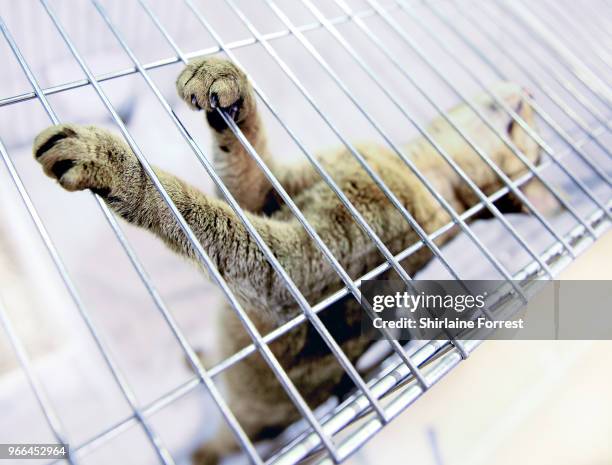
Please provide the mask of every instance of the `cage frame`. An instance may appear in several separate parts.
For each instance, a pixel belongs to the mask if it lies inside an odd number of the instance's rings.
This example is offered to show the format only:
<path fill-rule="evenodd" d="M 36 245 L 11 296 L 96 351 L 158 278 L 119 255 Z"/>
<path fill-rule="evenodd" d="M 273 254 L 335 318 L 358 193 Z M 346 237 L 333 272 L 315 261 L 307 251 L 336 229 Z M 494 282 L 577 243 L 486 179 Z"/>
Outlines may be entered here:
<path fill-rule="evenodd" d="M 349 360 L 317 315 L 336 300 L 351 294 L 359 301 L 361 283 L 393 268 L 409 286 L 412 280 L 399 262 L 423 247 L 428 247 L 454 277 L 460 278 L 434 241 L 451 228 L 458 225 L 513 288 L 515 296 L 526 302 L 525 288 L 546 275 L 551 279 L 609 228 L 612 200 L 605 204 L 564 165 L 563 160 L 570 152 L 578 155 L 609 187 L 610 179 L 590 158 L 582 147 L 592 141 L 612 156 L 599 138 L 612 128 L 611 121 L 586 96 L 546 64 L 547 74 L 560 85 L 599 123 L 593 128 L 538 77 L 535 85 L 578 126 L 585 137 L 575 140 L 533 99 L 528 100 L 536 112 L 562 139 L 567 148 L 558 153 L 528 127 L 515 111 L 503 105 L 514 122 L 528 129 L 548 158 L 535 167 L 506 136 L 495 129 L 499 136 L 527 167 L 527 174 L 511 181 L 473 141 L 465 140 L 502 179 L 505 187 L 487 197 L 430 136 L 428 141 L 474 191 L 480 201 L 461 215 L 455 212 L 367 111 L 303 34 L 320 27 L 330 33 L 380 87 L 384 87 L 334 26 L 352 21 L 384 52 L 384 46 L 363 20 L 377 15 L 440 76 L 464 104 L 469 105 L 487 125 L 494 129 L 463 92 L 451 83 L 388 12 L 397 8 L 409 12 L 409 1 L 399 0 L 383 7 L 377 0 L 367 0 L 368 10 L 353 11 L 341 0 L 333 0 L 346 14 L 329 19 L 309 0 L 299 0 L 318 18 L 316 23 L 295 26 L 273 0 L 265 0 L 287 29 L 265 34 L 258 32 L 232 0 L 224 0 L 250 31 L 251 37 L 226 44 L 191 0 L 183 0 L 218 46 L 187 53 L 181 50 L 145 0 L 137 1 L 175 52 L 175 56 L 141 64 L 99 1 L 89 0 L 134 66 L 102 75 L 94 75 L 47 0 L 39 1 L 86 78 L 43 89 L 0 16 L 0 29 L 33 91 L 0 99 L 0 107 L 36 99 L 54 125 L 61 122 L 46 96 L 86 86 L 93 88 L 196 251 L 200 263 L 222 291 L 254 342 L 211 368 L 205 369 L 151 280 L 116 219 L 101 197 L 91 193 L 144 285 L 194 369 L 193 377 L 147 405 L 140 405 L 88 311 L 1 139 L 0 155 L 35 226 L 81 316 L 133 414 L 72 449 L 66 461 L 77 465 L 80 458 L 131 426 L 140 425 L 162 464 L 175 464 L 171 453 L 147 418 L 203 384 L 209 391 L 246 455 L 255 464 L 292 464 L 321 449 L 326 453 L 317 463 L 340 463 L 477 348 L 482 341 L 431 341 L 412 353 L 396 341 L 390 340 L 394 358 L 378 377 L 366 381 Z M 228 114 L 221 109 L 216 110 L 248 152 L 344 283 L 343 289 L 313 305 L 306 300 L 233 197 L 205 155 L 206 151 L 193 139 L 149 76 L 149 70 L 221 52 L 238 65 L 233 50 L 255 44 L 262 45 L 421 238 L 414 245 L 394 256 L 292 130 L 286 125 L 265 93 L 252 81 L 258 96 L 384 256 L 386 261 L 357 280 L 351 279 Z M 99 83 L 134 74 L 141 75 L 206 171 L 285 284 L 303 313 L 265 335 L 259 333 L 163 186 Z M 428 235 L 328 117 L 318 109 L 315 100 L 270 43 L 291 35 L 299 41 L 454 219 L 451 223 Z M 214 378 L 254 352 L 259 352 L 311 428 L 264 462 L 215 385 Z M 313 325 L 358 389 L 323 419 L 317 418 L 271 352 L 268 344 L 305 321 Z M 545 43 L 551 55 L 581 82 L 585 91 L 610 109 L 612 101 L 608 83 L 586 79 L 593 73 L 587 62 L 573 55 L 567 42 L 549 37 L 516 8 L 504 1 L 495 4 L 533 37 Z M 532 265 L 517 275 L 511 275 L 472 231 L 467 220 L 487 208 L 533 259 Z M 543 255 L 534 251 L 493 203 L 508 192 L 517 193 L 556 240 Z M 57 413 L 35 373 L 0 300 L 0 320 L 57 442 L 69 442 Z M 521 185 L 538 178 L 576 220 L 576 226 L 566 236 L 558 233 L 519 190 Z M 539 173 L 552 164 L 561 169 L 597 207 L 585 217 L 577 213 Z M 452 1 L 424 3 L 501 78 L 504 73 L 437 9 L 437 4 L 457 4 Z M 336 445 L 334 435 L 348 424 L 367 415 L 359 431 Z M 379 401 L 401 385 L 402 392 L 395 402 L 384 408 Z M 427 138 L 427 131 L 396 101 L 405 118 Z M 461 132 L 441 107 L 430 101 L 457 131 Z M 466 11 L 455 10 L 486 34 Z M 595 58 L 608 65 L 599 46 Z M 483 90 L 488 90 L 484 82 L 469 72 Z M 421 91 L 408 72 L 403 73 L 407 80 Z M 461 61 L 446 50 L 447 55 L 459 65 Z M 524 68 L 513 56 L 513 65 Z"/>

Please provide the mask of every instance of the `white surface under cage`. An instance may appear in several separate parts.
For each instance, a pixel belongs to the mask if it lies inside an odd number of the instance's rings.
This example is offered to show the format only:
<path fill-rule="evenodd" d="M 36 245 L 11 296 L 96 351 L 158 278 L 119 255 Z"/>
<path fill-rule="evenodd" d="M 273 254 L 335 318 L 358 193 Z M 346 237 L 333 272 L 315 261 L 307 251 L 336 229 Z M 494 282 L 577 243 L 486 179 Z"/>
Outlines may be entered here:
<path fill-rule="evenodd" d="M 584 152 L 609 176 L 612 167 L 606 149 L 610 144 L 610 36 L 605 27 L 608 16 L 597 17 L 598 8 L 610 12 L 607 2 L 546 2 L 483 3 L 479 2 L 318 2 L 314 3 L 419 122 L 426 123 L 438 114 L 359 27 L 361 20 L 382 38 L 384 46 L 437 104 L 446 110 L 462 100 L 392 28 L 377 8 L 380 3 L 446 78 L 465 95 L 472 96 L 501 79 L 482 57 L 509 79 L 527 87 L 560 131 L 540 120 L 543 139 L 604 206 L 609 206 L 610 188 L 575 152 Z M 152 427 L 178 463 L 188 463 L 192 450 L 210 436 L 221 419 L 214 402 L 185 362 L 183 353 L 90 193 L 68 194 L 55 186 L 31 159 L 31 138 L 51 122 L 6 40 L 0 40 L 0 139 L 24 183 L 85 304 Z M 37 235 L 5 165 L 0 165 L 1 263 L 11 263 L 0 271 L 0 296 L 70 442 L 83 463 L 107 463 L 120 457 L 122 463 L 145 464 L 159 462 L 155 449 L 125 401 Z M 148 160 L 179 175 L 210 194 L 215 187 L 91 1 L 47 2 L 86 62 Z M 145 9 L 149 8 L 188 58 L 218 52 L 218 45 L 186 3 L 118 1 L 99 2 L 205 155 L 211 142 L 200 113 L 191 113 L 175 94 L 174 81 L 183 64 Z M 60 120 L 116 128 L 110 115 L 68 49 L 41 3 L 0 1 L 0 16 Z M 225 1 L 201 1 L 194 5 L 273 103 L 283 121 L 313 153 L 341 143 Z M 222 296 L 193 266 L 176 257 L 148 233 L 123 224 L 121 226 L 163 300 L 194 347 L 212 354 L 215 346 L 214 318 Z M 385 141 L 264 0 L 232 2 L 273 46 L 320 105 L 320 109 L 349 140 Z M 382 124 L 393 140 L 407 142 L 417 131 L 328 31 L 331 27 L 314 16 L 309 2 L 290 1 L 278 3 L 346 84 L 362 107 Z M 0 442 L 56 442 L 3 333 L 0 339 Z M 472 231 L 513 275 L 534 261 L 496 219 L 472 223 Z M 463 279 L 490 278 L 493 269 L 467 236 L 461 235 L 442 250 Z M 600 209 L 544 155 L 542 175 L 561 191 L 583 219 Z M 300 149 L 265 106 L 261 105 L 273 152 L 288 162 L 303 159 Z M 538 255 L 556 242 L 533 216 L 507 215 L 508 219 Z M 547 219 L 561 235 L 575 231 L 578 223 L 567 211 Z M 436 259 L 415 277 L 444 278 L 449 274 Z M 545 36 L 528 21 L 540 22 L 554 36 Z M 593 24 L 589 30 L 568 22 L 569 14 L 580 24 Z M 16 284 L 9 277 L 16 273 L 24 277 Z M 284 434 L 288 442 L 298 429 Z"/>

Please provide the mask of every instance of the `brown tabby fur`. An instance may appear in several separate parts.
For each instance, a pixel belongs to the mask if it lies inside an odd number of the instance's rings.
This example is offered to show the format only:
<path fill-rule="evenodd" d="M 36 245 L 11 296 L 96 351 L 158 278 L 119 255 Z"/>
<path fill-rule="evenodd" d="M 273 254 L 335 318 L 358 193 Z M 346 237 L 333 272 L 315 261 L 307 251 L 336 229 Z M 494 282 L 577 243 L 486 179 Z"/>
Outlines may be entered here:
<path fill-rule="evenodd" d="M 177 93 L 194 109 L 204 109 L 214 136 L 214 162 L 220 176 L 269 246 L 310 303 L 316 303 L 342 286 L 340 281 L 289 209 L 276 199 L 264 175 L 212 107 L 213 103 L 234 112 L 237 124 L 350 275 L 355 278 L 381 263 L 381 255 L 352 219 L 350 214 L 309 164 L 289 168 L 278 165 L 269 151 L 253 92 L 246 75 L 232 63 L 216 58 L 193 60 L 177 78 Z M 126 221 L 150 230 L 179 254 L 195 259 L 195 254 L 179 226 L 126 143 L 114 134 L 92 126 L 64 124 L 50 127 L 37 136 L 32 150 L 45 171 L 69 191 L 90 189 L 104 196 L 109 206 Z M 165 188 L 261 332 L 266 333 L 300 313 L 299 308 L 237 216 L 224 201 L 207 196 L 166 171 L 155 170 Z M 225 377 L 230 405 L 246 432 L 255 440 L 281 430 L 300 417 L 260 356 L 252 356 L 227 372 Z M 344 147 L 321 155 L 322 164 L 394 254 L 418 241 L 418 236 Z M 348 385 L 342 369 L 309 325 L 302 325 L 272 344 L 272 350 L 312 408 L 334 394 L 342 395 Z M 393 151 L 373 144 L 358 144 L 357 149 L 427 232 L 432 233 L 452 219 Z M 418 138 L 404 148 L 419 169 L 460 214 L 476 202 L 476 196 L 425 139 Z M 503 184 L 467 144 L 442 118 L 432 121 L 428 130 L 486 195 L 492 193 Z M 460 105 L 449 112 L 452 119 L 474 140 L 511 179 L 525 172 L 524 166 L 470 109 Z M 359 333 L 359 323 L 362 311 L 354 299 L 346 298 L 321 314 L 351 361 L 355 362 L 371 343 Z M 517 124 L 487 96 L 479 96 L 474 100 L 500 131 L 504 131 L 533 163 L 538 159 L 537 146 Z M 230 308 L 220 321 L 224 355 L 230 355 L 250 342 Z M 217 437 L 194 455 L 195 464 L 213 464 L 237 446 L 227 429 L 222 429 Z M 533 126 L 532 110 L 524 99 L 524 91 L 517 85 L 502 82 L 493 91 Z M 416 273 L 432 256 L 425 247 L 402 263 L 409 273 Z M 453 232 L 440 237 L 440 244 L 451 239 Z"/>

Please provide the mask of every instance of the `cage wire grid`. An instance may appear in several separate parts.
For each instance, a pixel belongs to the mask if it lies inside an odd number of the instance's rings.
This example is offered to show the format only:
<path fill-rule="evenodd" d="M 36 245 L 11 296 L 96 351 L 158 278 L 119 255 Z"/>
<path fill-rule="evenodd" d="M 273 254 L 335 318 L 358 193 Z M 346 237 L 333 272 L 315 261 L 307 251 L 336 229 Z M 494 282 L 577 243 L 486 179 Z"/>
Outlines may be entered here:
<path fill-rule="evenodd" d="M 377 1 L 366 0 L 355 6 L 342 0 L 324 5 L 308 0 L 288 2 L 260 1 L 282 28 L 263 33 L 245 11 L 248 7 L 235 0 L 222 2 L 251 36 L 226 42 L 202 5 L 186 0 L 181 5 L 213 40 L 214 46 L 189 52 L 181 48 L 160 10 L 146 0 L 127 3 L 131 23 L 149 20 L 174 55 L 143 62 L 103 1 L 81 2 L 78 14 L 97 14 L 106 26 L 105 34 L 117 42 L 130 64 L 126 68 L 96 74 L 58 13 L 56 1 L 31 2 L 45 14 L 84 77 L 45 87 L 14 37 L 10 23 L 0 16 L 0 30 L 31 89 L 0 98 L 0 108 L 34 102 L 41 105 L 51 125 L 61 122 L 50 96 L 90 86 L 138 159 L 197 254 L 198 260 L 225 296 L 253 343 L 206 369 L 118 221 L 100 197 L 91 193 L 103 216 L 193 369 L 195 375 L 151 402 L 141 403 L 90 312 L 39 211 L 45 206 L 34 204 L 0 133 L 0 156 L 69 294 L 132 413 L 77 444 L 70 441 L 57 410 L 1 302 L 0 320 L 56 441 L 72 445 L 68 463 L 84 463 L 87 456 L 134 426 L 140 426 L 161 464 L 174 464 L 177 460 L 149 419 L 204 384 L 242 449 L 252 463 L 290 464 L 320 452 L 316 463 L 338 463 L 343 461 L 477 348 L 481 341 L 429 341 L 422 344 L 403 346 L 390 338 L 388 356 L 374 375 L 366 379 L 347 357 L 318 314 L 347 295 L 361 301 L 361 283 L 392 269 L 409 286 L 413 279 L 399 263 L 426 246 L 449 277 L 462 279 L 462 273 L 435 240 L 453 228 L 459 228 L 483 258 L 506 281 L 515 300 L 502 311 L 511 311 L 526 301 L 536 281 L 552 278 L 610 227 L 610 75 L 612 48 L 608 14 L 612 6 L 603 0 L 577 2 L 544 0 L 536 2 Z M 274 101 L 250 75 L 258 99 L 338 198 L 386 261 L 357 279 L 351 278 L 238 127 L 223 109 L 216 110 L 261 170 L 345 286 L 316 304 L 308 302 L 222 181 L 206 155 L 208 150 L 194 137 L 150 72 L 197 57 L 222 53 L 249 73 L 235 52 L 259 45 L 333 134 L 344 145 L 421 239 L 398 254 L 393 254 L 281 114 L 282 102 Z M 285 284 L 301 313 L 266 335 L 259 332 L 163 186 L 102 83 L 124 79 L 132 75 L 142 78 L 139 85 L 156 96 L 157 102 Z M 453 221 L 431 234 L 425 231 L 349 140 L 342 128 L 322 107 L 318 98 L 282 55 L 277 44 L 290 38 L 312 58 L 330 84 L 339 90 L 373 130 L 416 176 L 450 215 Z M 302 431 L 264 460 L 225 401 L 214 378 L 256 352 L 261 355 L 307 424 Z M 327 59 L 308 34 L 321 31 L 342 49 L 410 126 L 428 141 L 477 196 L 478 203 L 459 215 L 418 169 L 377 116 L 362 103 L 357 92 Z M 270 349 L 269 344 L 303 323 L 312 325 L 355 385 L 355 392 L 327 412 L 312 411 Z M 370 45 L 467 143 L 506 185 L 490 196 L 481 191 L 427 131 L 417 114 L 386 86 L 382 74 L 371 65 L 343 27 L 351 25 Z M 394 51 L 397 46 L 408 49 L 459 103 L 467 105 L 524 164 L 528 172 L 512 181 L 452 119 L 423 80 Z M 473 103 L 471 94 L 444 72 L 439 59 L 446 60 L 463 71 L 477 91 L 488 93 L 539 145 L 543 158 L 536 167 Z M 482 77 L 484 68 L 498 80 L 508 80 L 507 67 L 525 78 L 535 96 L 527 98 L 545 131 L 536 134 L 516 112 L 489 90 L 489 82 Z M 510 270 L 482 240 L 468 221 L 487 209 L 530 260 L 521 270 Z M 493 203 L 509 192 L 517 195 L 550 239 L 541 251 Z M 564 231 L 519 190 L 531 179 L 538 179 L 564 208 L 567 223 Z M 545 176 L 552 169 L 564 174 L 583 201 L 579 206 Z M 313 20 L 294 22 L 289 4 L 298 4 Z M 441 32 L 470 51 L 470 56 L 457 56 Z M 402 25 L 398 15 L 404 15 L 420 26 L 419 33 Z M 423 43 L 437 44 L 435 56 Z M 372 310 L 365 304 L 364 313 L 371 318 Z M 498 61 L 500 52 L 506 61 L 503 67 Z M 584 170 L 574 169 L 578 160 Z M 512 38 L 511 48 L 503 38 Z"/>

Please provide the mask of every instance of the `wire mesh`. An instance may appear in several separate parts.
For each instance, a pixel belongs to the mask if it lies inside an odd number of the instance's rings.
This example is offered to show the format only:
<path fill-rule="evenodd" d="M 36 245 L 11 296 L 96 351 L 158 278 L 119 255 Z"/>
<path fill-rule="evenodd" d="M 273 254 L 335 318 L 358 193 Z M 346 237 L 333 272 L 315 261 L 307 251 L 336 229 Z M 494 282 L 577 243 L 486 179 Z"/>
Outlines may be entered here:
<path fill-rule="evenodd" d="M 0 99 L 4 130 L 0 128 L 0 154 L 7 172 L 56 270 L 129 411 L 76 441 L 62 424 L 62 409 L 55 406 L 30 360 L 4 305 L 0 304 L 0 318 L 55 440 L 72 444 L 68 463 L 79 463 L 138 425 L 157 462 L 172 464 L 184 461 L 166 442 L 167 432 L 156 420 L 157 414 L 170 409 L 203 386 L 251 463 L 290 464 L 316 454 L 317 463 L 342 462 L 479 346 L 480 341 L 432 341 L 404 346 L 389 337 L 387 357 L 368 378 L 351 361 L 320 315 L 345 296 L 361 302 L 361 283 L 392 270 L 409 286 L 415 278 L 401 264 L 412 255 L 429 250 L 441 275 L 459 280 L 471 277 L 437 241 L 454 228 L 462 231 L 470 249 L 469 259 L 512 285 L 517 303 L 526 302 L 531 281 L 551 278 L 608 229 L 610 220 L 610 68 L 609 35 L 596 10 L 610 7 L 603 2 L 476 2 L 436 1 L 290 2 L 226 0 L 217 8 L 189 0 L 168 11 L 167 3 L 142 0 L 126 3 L 96 0 L 73 2 L 43 0 L 30 4 L 2 3 L 0 23 L 7 58 Z M 245 347 L 210 366 L 204 366 L 154 276 L 147 272 L 147 260 L 138 245 L 139 236 L 124 230 L 100 195 L 91 194 L 120 247 L 192 370 L 192 375 L 144 402 L 117 360 L 122 354 L 108 346 L 105 331 L 82 293 L 83 279 L 65 264 L 66 239 L 51 235 L 40 195 L 33 196 L 20 174 L 25 162 L 14 154 L 36 135 L 33 105 L 43 109 L 40 127 L 64 121 L 58 115 L 109 122 L 120 131 L 195 252 L 196 259 L 218 287 L 251 341 Z M 345 268 L 226 110 L 215 109 L 253 160 L 343 285 L 317 303 L 310 303 L 216 171 L 206 144 L 195 134 L 171 92 L 155 74 L 192 59 L 221 53 L 246 71 L 277 132 L 310 164 L 379 252 L 383 262 L 357 276 Z M 151 166 L 151 145 L 134 136 L 132 96 L 146 94 L 160 112 L 152 118 L 166 122 L 189 148 L 271 266 L 300 312 L 262 335 Z M 225 399 L 217 378 L 254 355 L 261 356 L 306 423 L 266 457 L 262 456 Z M 355 386 L 353 392 L 327 411 L 312 410 L 271 349 L 270 344 L 302 325 L 311 325 Z M 311 149 L 323 130 L 345 148 L 419 237 L 417 242 L 395 254 L 351 201 Z M 428 233 L 350 139 L 363 131 L 386 146 L 411 171 L 452 220 L 447 225 Z M 410 125 L 466 184 L 476 200 L 465 212 L 458 212 L 396 141 L 405 139 Z M 523 164 L 527 173 L 513 180 L 491 160 L 490 154 L 455 122 L 438 95 L 467 106 Z M 425 126 L 432 117 L 441 117 L 500 179 L 504 188 L 486 194 L 453 159 Z M 536 165 L 478 107 L 470 96 L 483 91 L 539 146 L 543 158 Z M 535 132 L 516 111 L 489 89 L 493 80 L 515 80 L 529 89 L 528 102 L 536 114 L 542 130 Z M 505 260 L 470 222 L 487 210 L 498 222 L 501 237 L 514 244 L 514 256 Z M 535 178 L 564 210 L 563 216 L 550 217 L 520 189 Z M 516 195 L 532 216 L 528 229 L 500 210 L 497 201 L 509 193 Z M 75 109 L 62 105 L 61 96 L 78 98 L 82 89 L 95 96 Z M 95 61 L 100 50 L 117 54 L 110 64 Z M 66 70 L 59 78 L 48 73 L 62 59 Z M 33 33 L 37 27 L 55 38 L 43 41 Z M 299 102 L 304 117 L 290 113 L 291 102 Z M 273 65 L 276 73 L 262 74 L 259 62 Z M 278 79 L 284 80 L 283 94 L 270 87 Z M 335 112 L 324 98 L 339 102 Z M 364 313 L 372 318 L 372 308 L 365 302 Z M 337 94 L 322 94 L 321 87 L 333 89 Z M 588 30 L 580 26 L 580 21 L 596 25 Z M 21 28 L 26 13 L 30 28 Z M 125 90 L 111 87 L 125 82 Z"/>

